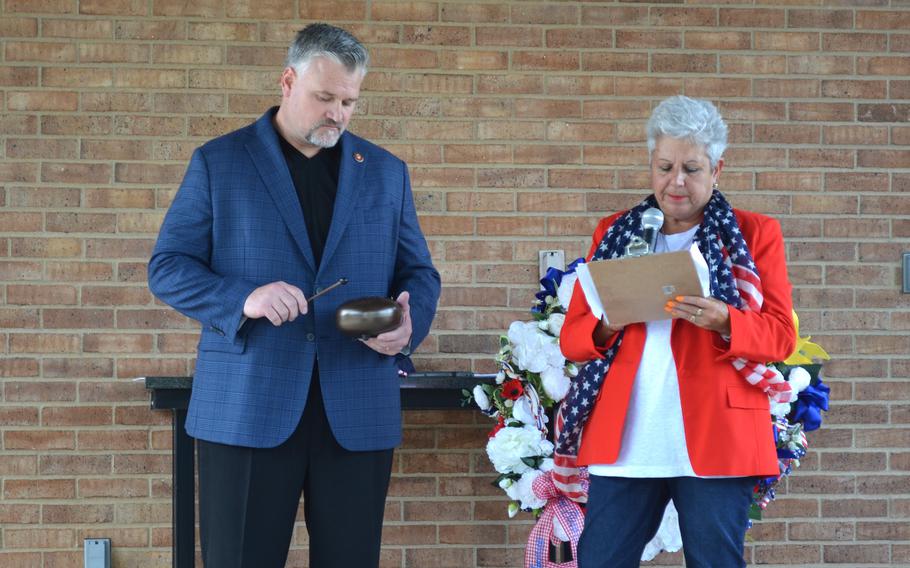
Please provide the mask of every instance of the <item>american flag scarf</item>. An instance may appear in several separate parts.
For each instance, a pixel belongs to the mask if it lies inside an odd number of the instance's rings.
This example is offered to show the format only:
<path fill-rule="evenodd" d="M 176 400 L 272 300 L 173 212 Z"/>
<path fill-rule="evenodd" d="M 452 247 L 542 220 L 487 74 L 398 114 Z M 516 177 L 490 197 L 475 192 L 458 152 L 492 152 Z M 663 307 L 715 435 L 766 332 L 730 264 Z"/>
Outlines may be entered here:
<path fill-rule="evenodd" d="M 739 309 L 760 311 L 763 301 L 761 282 L 754 263 L 731 206 L 718 190 L 714 190 L 705 208 L 703 221 L 695 233 L 694 240 L 709 266 L 711 296 Z M 568 393 L 556 417 L 556 443 L 553 475 L 554 481 L 561 491 L 574 501 L 585 502 L 587 497 L 580 480 L 576 460 L 581 431 L 599 393 L 606 375 L 622 343 L 624 329 L 602 358 L 588 362 L 573 380 Z M 602 239 L 591 260 L 620 258 L 633 235 L 641 236 L 641 215 L 648 207 L 658 207 L 653 194 L 616 219 Z M 790 386 L 776 370 L 758 362 L 737 358 L 731 362 L 748 383 L 761 389 L 777 402 L 789 402 L 793 396 Z"/>

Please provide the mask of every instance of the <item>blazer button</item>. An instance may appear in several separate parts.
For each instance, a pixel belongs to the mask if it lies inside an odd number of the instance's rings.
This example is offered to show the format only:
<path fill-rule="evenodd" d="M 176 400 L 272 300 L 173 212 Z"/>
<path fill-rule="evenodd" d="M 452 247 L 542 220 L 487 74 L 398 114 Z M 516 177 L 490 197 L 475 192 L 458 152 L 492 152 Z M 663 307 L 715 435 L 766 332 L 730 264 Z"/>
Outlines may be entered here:
<path fill-rule="evenodd" d="M 306 337 L 307 341 L 314 341 L 315 339 L 315 335 L 312 333 L 307 333 Z"/>

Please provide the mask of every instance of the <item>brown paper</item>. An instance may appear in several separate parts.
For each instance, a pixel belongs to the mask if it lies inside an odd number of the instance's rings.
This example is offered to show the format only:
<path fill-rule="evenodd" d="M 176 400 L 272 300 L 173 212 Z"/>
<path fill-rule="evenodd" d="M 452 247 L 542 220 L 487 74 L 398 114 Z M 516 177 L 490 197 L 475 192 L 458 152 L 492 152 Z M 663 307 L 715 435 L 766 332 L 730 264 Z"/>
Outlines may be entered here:
<path fill-rule="evenodd" d="M 663 309 L 667 301 L 679 295 L 704 297 L 693 258 L 688 250 L 669 253 L 588 262 L 589 271 L 610 324 L 623 325 L 629 323 L 671 319 L 670 315 Z"/>

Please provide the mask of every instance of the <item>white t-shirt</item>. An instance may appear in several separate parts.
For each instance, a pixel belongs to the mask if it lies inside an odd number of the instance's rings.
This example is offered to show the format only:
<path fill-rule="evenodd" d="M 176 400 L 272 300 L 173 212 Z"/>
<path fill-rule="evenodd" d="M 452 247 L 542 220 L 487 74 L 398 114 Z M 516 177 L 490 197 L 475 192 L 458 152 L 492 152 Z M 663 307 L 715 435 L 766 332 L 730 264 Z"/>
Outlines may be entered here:
<path fill-rule="evenodd" d="M 640 478 L 695 476 L 687 450 L 677 374 L 670 341 L 672 319 L 646 322 L 646 339 L 639 368 L 634 380 L 618 458 L 614 464 L 591 464 L 588 469 L 591 475 Z M 655 249 L 658 253 L 688 250 L 693 241 L 697 226 L 685 232 L 669 235 L 659 234 Z"/>

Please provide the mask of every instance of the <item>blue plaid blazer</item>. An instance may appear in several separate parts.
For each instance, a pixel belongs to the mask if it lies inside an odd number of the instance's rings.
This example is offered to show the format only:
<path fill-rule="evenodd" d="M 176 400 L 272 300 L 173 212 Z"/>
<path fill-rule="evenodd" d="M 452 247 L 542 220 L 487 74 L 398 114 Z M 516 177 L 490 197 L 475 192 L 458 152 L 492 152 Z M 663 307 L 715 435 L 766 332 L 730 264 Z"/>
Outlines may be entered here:
<path fill-rule="evenodd" d="M 365 296 L 392 297 L 409 290 L 413 330 L 412 347 L 416 347 L 428 333 L 440 293 L 440 280 L 419 227 L 405 163 L 383 149 L 347 132 L 342 135 L 339 180 L 332 221 L 320 266 L 316 266 L 296 192 L 272 122 L 274 107 L 251 125 L 211 141 L 196 150 L 181 185 L 164 220 L 148 269 L 150 289 L 159 299 L 202 324 L 186 431 L 202 440 L 248 447 L 274 447 L 285 441 L 296 428 L 305 406 L 313 368 L 317 359 L 326 413 L 337 441 L 350 451 L 394 448 L 401 440 L 400 394 L 395 358 L 376 353 L 360 342 L 342 335 L 334 324 L 335 309 L 344 301 Z M 312 302 L 308 314 L 277 328 L 264 318 L 241 323 L 244 301 L 256 287 L 279 280 L 299 287 L 307 296 L 345 276 L 350 282 Z"/>

